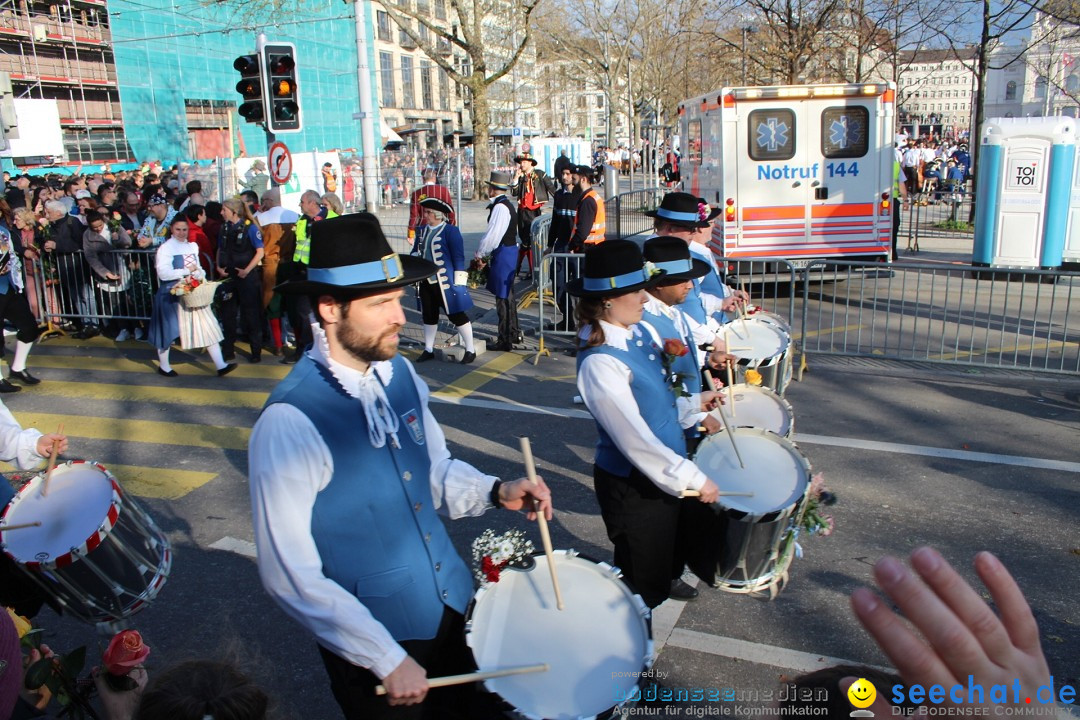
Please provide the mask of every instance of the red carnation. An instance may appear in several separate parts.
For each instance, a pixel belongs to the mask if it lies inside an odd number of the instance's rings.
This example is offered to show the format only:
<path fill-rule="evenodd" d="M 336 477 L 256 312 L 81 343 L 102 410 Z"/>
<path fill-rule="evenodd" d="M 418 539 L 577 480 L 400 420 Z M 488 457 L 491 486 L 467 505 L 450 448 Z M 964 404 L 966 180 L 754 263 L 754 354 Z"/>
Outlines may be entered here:
<path fill-rule="evenodd" d="M 486 580 L 493 583 L 499 581 L 500 573 L 500 567 L 493 562 L 490 556 L 483 556 L 481 563 L 481 569 L 485 575 Z"/>

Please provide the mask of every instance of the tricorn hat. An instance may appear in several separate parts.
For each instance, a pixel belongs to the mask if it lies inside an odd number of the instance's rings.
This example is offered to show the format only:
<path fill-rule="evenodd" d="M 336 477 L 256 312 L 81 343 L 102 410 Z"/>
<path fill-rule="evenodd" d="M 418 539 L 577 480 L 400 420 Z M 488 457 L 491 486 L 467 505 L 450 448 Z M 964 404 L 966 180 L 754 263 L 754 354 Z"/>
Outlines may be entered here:
<path fill-rule="evenodd" d="M 681 192 L 673 192 L 665 195 L 658 210 L 647 211 L 643 214 L 648 216 L 661 219 L 673 224 L 696 228 L 707 227 L 708 223 L 720 213 L 720 209 L 712 209 L 704 200 L 689 193 Z"/>
<path fill-rule="evenodd" d="M 420 206 L 438 211 L 448 216 L 453 213 L 453 209 L 449 204 L 442 200 L 434 197 L 428 197 L 419 201 Z"/>
<path fill-rule="evenodd" d="M 485 183 L 498 189 L 505 190 L 509 189 L 511 178 L 509 173 L 497 171 L 492 171 L 490 175 L 490 179 Z"/>
<path fill-rule="evenodd" d="M 355 213 L 316 222 L 311 227 L 310 259 L 306 279 L 291 280 L 277 286 L 275 290 L 289 294 L 338 294 L 395 288 L 417 282 L 433 275 L 437 269 L 435 264 L 416 256 L 397 254 L 391 248 L 376 217 L 368 213 Z"/>
<path fill-rule="evenodd" d="M 692 257 L 689 247 L 683 239 L 671 236 L 658 236 L 645 241 L 643 248 L 643 255 L 646 260 L 652 263 L 655 268 L 666 271 L 661 284 L 666 284 L 670 282 L 683 282 L 703 277 L 712 270 L 705 261 Z"/>
<path fill-rule="evenodd" d="M 528 161 L 534 164 L 534 168 L 539 162 L 528 152 L 522 152 L 521 154 L 515 157 L 514 161 L 517 163 L 524 161 Z"/>
<path fill-rule="evenodd" d="M 594 298 L 622 295 L 652 286 L 664 278 L 664 272 L 647 265 L 637 244 L 627 240 L 610 240 L 599 243 L 585 254 L 583 276 L 567 283 L 567 292 L 577 297 Z"/>

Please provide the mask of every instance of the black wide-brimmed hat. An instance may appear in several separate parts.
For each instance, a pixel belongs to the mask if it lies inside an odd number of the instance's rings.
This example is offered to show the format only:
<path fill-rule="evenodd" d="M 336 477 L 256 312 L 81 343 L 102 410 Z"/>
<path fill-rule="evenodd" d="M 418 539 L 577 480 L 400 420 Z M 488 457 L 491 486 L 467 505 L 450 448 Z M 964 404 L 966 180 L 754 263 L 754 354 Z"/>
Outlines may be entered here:
<path fill-rule="evenodd" d="M 515 157 L 514 162 L 518 163 L 525 161 L 533 162 L 534 168 L 538 163 L 537 159 L 532 156 L 529 152 L 524 152 L 519 155 Z"/>
<path fill-rule="evenodd" d="M 484 182 L 488 185 L 503 190 L 508 190 L 511 179 L 511 177 L 509 173 L 497 171 L 492 171 L 489 180 Z"/>
<path fill-rule="evenodd" d="M 599 243 L 585 254 L 583 276 L 567 283 L 567 292 L 577 297 L 594 298 L 622 295 L 653 286 L 664 278 L 664 272 L 656 269 L 646 263 L 637 244 L 627 240 L 610 240 Z"/>
<path fill-rule="evenodd" d="M 446 202 L 440 199 L 432 197 L 429 197 L 419 201 L 419 205 L 422 207 L 432 209 L 440 212 L 448 216 L 453 213 L 453 208 Z"/>
<path fill-rule="evenodd" d="M 315 222 L 311 228 L 310 258 L 306 279 L 288 281 L 275 287 L 277 291 L 288 294 L 345 294 L 394 288 L 417 282 L 433 275 L 438 270 L 434 263 L 416 256 L 397 254 L 391 248 L 376 217 L 368 213 L 356 213 Z"/>
<path fill-rule="evenodd" d="M 704 200 L 689 193 L 679 192 L 673 192 L 665 195 L 658 210 L 647 211 L 643 214 L 648 216 L 661 219 L 674 224 L 696 228 L 703 228 L 720 213 L 720 209 L 712 209 Z"/>
<path fill-rule="evenodd" d="M 593 180 L 596 174 L 596 170 L 592 167 L 587 165 L 574 165 L 570 168 L 573 174 L 588 178 L 590 182 Z"/>
<path fill-rule="evenodd" d="M 661 284 L 667 284 L 673 282 L 683 282 L 703 277 L 711 271 L 710 265 L 702 260 L 692 257 L 689 247 L 683 239 L 671 236 L 658 236 L 645 241 L 643 248 L 643 255 L 646 260 L 652 263 L 654 267 L 665 272 Z"/>

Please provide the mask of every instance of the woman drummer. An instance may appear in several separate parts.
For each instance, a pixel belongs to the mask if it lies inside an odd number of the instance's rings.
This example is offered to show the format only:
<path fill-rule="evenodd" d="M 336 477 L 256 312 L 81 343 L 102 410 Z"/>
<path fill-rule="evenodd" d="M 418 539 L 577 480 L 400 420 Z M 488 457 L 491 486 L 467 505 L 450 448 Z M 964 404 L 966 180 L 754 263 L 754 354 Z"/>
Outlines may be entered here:
<path fill-rule="evenodd" d="M 606 241 L 585 256 L 583 277 L 568 283 L 568 292 L 579 298 L 575 312 L 579 330 L 577 385 L 581 396 L 596 421 L 599 435 L 594 464 L 594 485 L 608 535 L 614 546 L 614 562 L 651 609 L 661 604 L 678 584 L 684 562 L 675 549 L 682 490 L 700 491 L 699 501 L 710 504 L 718 499 L 719 487 L 686 457 L 686 444 L 668 371 L 663 365 L 662 350 L 639 326 L 648 296 L 645 289 L 661 279 L 663 274 L 646 267 L 637 244 L 629 241 Z M 719 403 L 719 393 L 705 391 L 695 398 L 705 412 Z"/>

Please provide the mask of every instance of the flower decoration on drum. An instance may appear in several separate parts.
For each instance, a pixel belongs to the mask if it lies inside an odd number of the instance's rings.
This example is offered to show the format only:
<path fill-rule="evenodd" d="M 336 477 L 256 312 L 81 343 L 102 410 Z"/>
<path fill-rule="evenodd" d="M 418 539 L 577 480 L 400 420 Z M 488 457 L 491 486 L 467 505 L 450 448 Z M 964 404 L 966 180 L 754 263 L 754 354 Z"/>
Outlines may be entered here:
<path fill-rule="evenodd" d="M 665 338 L 663 342 L 661 358 L 667 379 L 670 384 L 670 388 L 676 397 L 689 397 L 690 393 L 686 390 L 685 383 L 688 379 L 685 374 L 672 370 L 677 358 L 687 355 L 690 351 L 686 344 L 681 340 L 673 338 Z"/>
<path fill-rule="evenodd" d="M 711 213 L 711 207 L 706 203 L 698 203 L 698 216 L 700 222 L 704 222 L 708 220 Z"/>
<path fill-rule="evenodd" d="M 826 488 L 822 472 L 811 477 L 811 484 L 806 509 L 802 518 L 801 527 L 810 535 L 818 535 L 827 536 L 832 534 L 835 526 L 835 522 L 832 516 L 823 514 L 822 510 L 824 506 L 834 504 L 836 500 L 835 496 Z"/>
<path fill-rule="evenodd" d="M 761 374 L 758 370 L 752 369 L 747 369 L 745 372 L 745 381 L 747 385 L 760 386 L 763 379 Z"/>
<path fill-rule="evenodd" d="M 132 630 L 125 630 L 116 634 L 112 639 L 102 657 L 102 663 L 105 669 L 105 680 L 111 689 L 117 691 L 132 690 L 138 685 L 130 676 L 130 673 L 144 662 L 150 652 L 150 647 L 145 645 L 139 632 Z"/>
<path fill-rule="evenodd" d="M 475 539 L 472 545 L 474 568 L 474 574 L 481 586 L 498 582 L 502 570 L 509 566 L 527 567 L 534 549 L 533 545 L 521 530 L 511 530 L 499 535 L 488 529 Z"/>
<path fill-rule="evenodd" d="M 485 286 L 488 280 L 489 268 L 491 256 L 489 255 L 480 258 L 474 258 L 470 263 L 468 267 L 468 276 L 467 283 L 468 287 L 474 289 Z"/>

